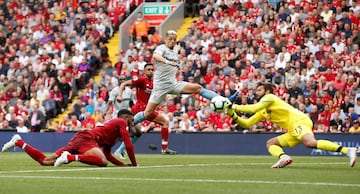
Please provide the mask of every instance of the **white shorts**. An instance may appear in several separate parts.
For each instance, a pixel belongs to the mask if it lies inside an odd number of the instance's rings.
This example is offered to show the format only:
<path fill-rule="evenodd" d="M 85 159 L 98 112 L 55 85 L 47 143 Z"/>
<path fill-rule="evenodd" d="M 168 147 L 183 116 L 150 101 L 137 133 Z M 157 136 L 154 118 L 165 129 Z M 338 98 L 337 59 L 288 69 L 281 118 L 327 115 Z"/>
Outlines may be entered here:
<path fill-rule="evenodd" d="M 181 82 L 176 82 L 168 86 L 164 87 L 160 87 L 160 89 L 155 89 L 155 86 L 150 96 L 149 102 L 157 104 L 159 104 L 163 102 L 167 94 L 180 94 L 183 89 L 187 83 L 188 82 L 180 81 Z"/>

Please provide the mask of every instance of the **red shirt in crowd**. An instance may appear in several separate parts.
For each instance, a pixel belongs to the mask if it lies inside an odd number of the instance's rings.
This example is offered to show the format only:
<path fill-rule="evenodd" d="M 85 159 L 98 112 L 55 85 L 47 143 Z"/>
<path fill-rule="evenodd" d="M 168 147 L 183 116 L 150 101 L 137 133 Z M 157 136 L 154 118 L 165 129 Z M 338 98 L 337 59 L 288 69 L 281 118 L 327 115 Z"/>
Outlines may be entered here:
<path fill-rule="evenodd" d="M 96 122 L 94 118 L 88 118 L 82 121 L 82 127 L 85 127 L 86 128 L 88 124 L 92 124 L 91 125 L 93 128 L 96 124 Z"/>
<path fill-rule="evenodd" d="M 168 111 L 174 113 L 176 110 L 176 105 L 174 104 L 172 105 L 168 105 L 167 107 Z"/>

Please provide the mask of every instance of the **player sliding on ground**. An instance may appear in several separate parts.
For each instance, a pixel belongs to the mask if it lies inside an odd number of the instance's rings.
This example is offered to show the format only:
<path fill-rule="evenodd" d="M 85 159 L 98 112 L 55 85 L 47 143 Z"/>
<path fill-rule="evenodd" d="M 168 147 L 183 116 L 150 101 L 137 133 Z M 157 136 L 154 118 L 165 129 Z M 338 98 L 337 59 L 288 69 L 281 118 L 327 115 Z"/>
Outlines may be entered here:
<path fill-rule="evenodd" d="M 59 149 L 50 156 L 46 156 L 39 150 L 26 143 L 18 134 L 14 135 L 10 141 L 3 145 L 2 152 L 6 151 L 16 146 L 23 149 L 31 157 L 41 165 L 46 166 L 54 165 L 55 167 L 75 161 L 91 165 L 96 165 L 104 168 L 110 162 L 118 166 L 137 166 L 133 145 L 132 146 L 127 128 L 131 131 L 133 130 L 133 114 L 127 110 L 120 110 L 118 114 L 118 118 L 112 119 L 107 122 L 105 122 L 103 126 L 97 126 L 91 130 L 77 132 L 67 145 Z M 120 139 L 122 139 L 125 144 L 128 155 L 131 161 L 131 164 L 125 164 L 111 154 L 111 149 Z"/>
<path fill-rule="evenodd" d="M 346 148 L 327 140 L 316 140 L 312 131 L 313 125 L 312 121 L 308 116 L 290 105 L 273 94 L 273 85 L 266 83 L 259 83 L 256 89 L 256 95 L 258 99 L 258 103 L 250 105 L 240 105 L 232 104 L 228 101 L 224 109 L 225 113 L 232 117 L 240 126 L 248 128 L 261 121 L 266 119 L 286 130 L 286 133 L 273 138 L 269 139 L 266 144 L 268 150 L 271 155 L 280 159 L 271 167 L 274 168 L 282 168 L 292 163 L 292 158 L 286 154 L 282 148 L 285 147 L 293 147 L 301 143 L 305 145 L 306 147 L 341 153 L 348 156 L 350 160 L 350 165 L 352 168 L 355 164 L 357 156 L 357 148 Z M 236 112 L 251 113 L 255 113 L 248 119 L 244 119 L 239 117 Z"/>

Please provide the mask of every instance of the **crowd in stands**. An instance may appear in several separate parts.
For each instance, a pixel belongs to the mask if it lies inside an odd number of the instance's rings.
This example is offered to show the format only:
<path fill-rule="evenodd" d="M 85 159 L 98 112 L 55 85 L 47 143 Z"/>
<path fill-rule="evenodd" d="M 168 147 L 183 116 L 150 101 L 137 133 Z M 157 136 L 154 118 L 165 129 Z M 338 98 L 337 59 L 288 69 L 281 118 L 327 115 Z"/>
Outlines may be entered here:
<path fill-rule="evenodd" d="M 180 70 L 177 79 L 197 83 L 222 95 L 228 97 L 238 89 L 240 92 L 236 104 L 251 104 L 257 102 L 254 89 L 257 82 L 271 82 L 276 88 L 276 94 L 295 107 L 309 115 L 314 123 L 314 132 L 334 133 L 349 132 L 359 132 L 360 96 L 359 84 L 360 80 L 360 52 L 359 48 L 360 40 L 360 1 L 294 1 L 290 0 L 266 1 L 262 0 L 252 1 L 202 0 L 198 1 L 186 1 L 186 15 L 190 17 L 199 16 L 198 21 L 194 22 L 184 37 L 180 37 L 179 43 L 182 48 L 179 56 Z M 233 124 L 229 118 L 223 114 L 213 113 L 210 109 L 207 102 L 197 96 L 187 96 L 183 95 L 169 98 L 159 111 L 166 115 L 170 123 L 172 130 L 180 132 L 213 131 L 272 132 L 282 132 L 282 129 L 272 123 L 266 121 L 257 125 L 250 129 L 243 129 L 239 126 Z M 121 59 L 128 67 L 124 71 L 135 72 L 142 71 L 137 61 L 153 50 L 154 41 L 150 36 L 146 42 L 139 39 L 129 45 L 130 49 L 125 52 Z M 144 130 L 158 128 L 155 124 L 144 124 Z M 149 57 L 145 62 L 151 62 Z"/>
<path fill-rule="evenodd" d="M 24 1 L 9 0 L 0 2 L 0 129 L 15 129 L 19 132 L 38 132 L 48 128 L 50 120 L 66 110 L 68 105 L 76 95 L 81 95 L 81 91 L 87 84 L 93 81 L 93 75 L 101 69 L 104 63 L 109 61 L 108 51 L 105 45 L 118 27 L 120 23 L 130 12 L 128 4 L 117 3 L 111 5 L 103 0 L 82 1 L 74 0 L 57 1 L 53 0 L 47 1 Z M 101 100 L 91 101 L 85 103 L 101 107 Z M 89 108 L 85 110 L 96 116 L 99 111 Z M 81 109 L 75 110 L 80 116 Z M 70 118 L 75 121 L 81 118 Z"/>
<path fill-rule="evenodd" d="M 186 1 L 195 11 L 189 16 L 199 16 L 198 20 L 192 23 L 184 37 L 179 37 L 179 44 L 182 48 L 179 54 L 180 71 L 177 79 L 201 84 L 223 96 L 228 97 L 236 91 L 240 91 L 235 103 L 242 104 L 251 104 L 257 102 L 254 89 L 257 82 L 272 82 L 276 87 L 276 94 L 286 101 L 310 116 L 314 124 L 314 132 L 360 132 L 359 124 L 360 104 L 360 33 L 360 1 L 325 1 L 247 0 L 201 0 L 199 1 Z M 134 37 L 127 50 L 120 50 L 116 61 L 108 61 L 107 48 L 105 44 L 116 28 L 129 12 L 129 8 L 121 4 L 112 9 L 108 9 L 103 1 L 81 3 L 70 6 L 65 6 L 74 1 L 56 2 L 22 3 L 11 0 L 1 5 L 0 22 L 0 103 L 0 128 L 27 128 L 34 132 L 47 127 L 45 121 L 65 110 L 74 95 L 78 96 L 70 110 L 70 114 L 64 116 L 63 121 L 56 128 L 57 132 L 86 129 L 111 118 L 111 109 L 106 108 L 110 90 L 118 85 L 118 75 L 124 75 L 129 80 L 141 75 L 144 65 L 152 62 L 152 52 L 162 40 L 156 27 L 153 33 Z M 171 130 L 177 132 L 226 132 L 230 131 L 253 132 L 283 132 L 280 128 L 269 122 L 265 121 L 256 125 L 250 129 L 244 129 L 233 123 L 230 118 L 223 113 L 212 113 L 207 100 L 195 95 L 184 95 L 180 96 L 169 96 L 167 101 L 157 110 L 168 119 Z M 143 122 L 143 131 L 157 130 L 159 126 L 153 123 Z M 92 77 L 99 68 L 100 81 L 96 83 Z"/>
<path fill-rule="evenodd" d="M 210 89 L 216 91 L 223 96 L 228 96 L 236 90 L 240 91 L 236 104 L 251 104 L 256 102 L 254 87 L 257 82 L 270 82 L 276 86 L 276 94 L 289 103 L 310 116 L 314 124 L 314 132 L 330 132 L 334 133 L 349 132 L 359 132 L 360 96 L 359 84 L 360 80 L 360 33 L 360 1 L 317 1 L 295 1 L 291 0 L 269 1 L 260 0 L 256 1 L 227 1 L 223 0 L 215 1 L 211 0 L 205 1 L 200 0 L 199 5 L 194 1 L 190 1 L 188 7 L 193 7 L 191 3 L 197 4 L 196 10 L 199 10 L 199 20 L 188 29 L 188 34 L 179 41 L 183 48 L 179 58 L 183 66 L 179 79 L 197 82 Z M 239 126 L 232 126 L 230 120 L 225 120 L 225 126 L 217 125 L 220 116 L 212 116 L 211 112 L 205 112 L 204 119 L 195 116 L 193 123 L 204 122 L 206 126 L 212 130 L 244 130 Z M 266 121 L 244 131 L 254 132 L 283 131 L 279 127 Z M 198 130 L 195 123 L 192 130 Z M 181 129 L 190 130 L 186 127 Z"/>

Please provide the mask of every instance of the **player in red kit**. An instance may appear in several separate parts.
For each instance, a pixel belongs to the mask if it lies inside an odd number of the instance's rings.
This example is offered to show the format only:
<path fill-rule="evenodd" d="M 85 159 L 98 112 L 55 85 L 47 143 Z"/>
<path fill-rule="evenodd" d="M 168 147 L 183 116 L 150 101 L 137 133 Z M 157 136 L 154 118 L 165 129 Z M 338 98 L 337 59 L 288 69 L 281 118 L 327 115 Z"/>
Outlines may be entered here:
<path fill-rule="evenodd" d="M 104 167 L 110 162 L 117 166 L 137 166 L 134 150 L 130 137 L 134 132 L 133 122 L 134 122 L 133 114 L 128 110 L 119 110 L 118 118 L 111 119 L 100 126 L 97 126 L 91 130 L 79 131 L 74 136 L 68 143 L 68 144 L 58 150 L 50 156 L 46 156 L 39 150 L 29 145 L 17 134 L 13 136 L 11 140 L 2 146 L 2 152 L 6 151 L 15 146 L 24 149 L 27 154 L 42 165 L 45 166 L 49 166 L 54 165 L 55 167 L 75 161 L 91 165 L 94 165 Z M 128 155 L 131 161 L 131 164 L 125 164 L 111 154 L 111 148 L 121 139 L 125 144 Z"/>
<path fill-rule="evenodd" d="M 149 63 L 144 66 L 144 75 L 129 81 L 124 82 L 120 87 L 118 96 L 117 100 L 122 102 L 122 92 L 126 86 L 131 86 L 136 88 L 136 101 L 135 105 L 132 106 L 131 110 L 133 114 L 137 114 L 137 113 L 145 110 L 147 104 L 151 94 L 153 87 L 153 79 L 154 65 Z M 117 150 L 113 153 L 117 155 L 121 158 L 125 158 L 124 157 L 125 146 L 123 142 Z M 167 150 L 166 154 L 176 154 L 176 152 L 167 148 L 167 144 L 161 146 L 163 150 Z M 138 131 L 137 135 L 131 138 L 133 144 L 134 143 L 135 143 L 140 136 L 142 132 Z M 167 122 L 165 118 L 162 118 L 163 122 Z M 162 131 L 162 139 L 164 139 L 164 134 Z M 163 125 L 165 123 L 158 123 Z M 141 127 L 137 127 L 138 130 Z"/>

